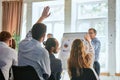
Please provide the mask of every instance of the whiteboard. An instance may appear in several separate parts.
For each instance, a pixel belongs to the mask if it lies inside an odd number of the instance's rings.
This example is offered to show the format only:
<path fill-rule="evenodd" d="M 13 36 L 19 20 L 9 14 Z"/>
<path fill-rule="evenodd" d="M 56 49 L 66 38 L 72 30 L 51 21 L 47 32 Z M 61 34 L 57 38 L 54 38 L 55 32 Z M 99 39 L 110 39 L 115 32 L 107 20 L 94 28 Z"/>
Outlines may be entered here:
<path fill-rule="evenodd" d="M 59 56 L 59 60 L 60 58 L 62 62 L 62 66 L 64 70 L 67 70 L 67 61 L 69 57 L 72 43 L 75 39 L 80 39 L 85 43 L 83 44 L 87 45 L 87 43 L 84 38 L 84 36 L 88 33 L 86 32 L 83 32 L 79 33 L 64 33 L 63 35 L 61 47 Z"/>

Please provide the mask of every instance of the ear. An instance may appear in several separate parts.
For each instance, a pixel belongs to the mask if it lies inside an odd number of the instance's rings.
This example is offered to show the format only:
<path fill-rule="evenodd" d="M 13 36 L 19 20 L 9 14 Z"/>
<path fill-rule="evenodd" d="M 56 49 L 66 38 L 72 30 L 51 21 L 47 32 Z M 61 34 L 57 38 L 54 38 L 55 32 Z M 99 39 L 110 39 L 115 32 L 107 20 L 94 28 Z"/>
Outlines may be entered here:
<path fill-rule="evenodd" d="M 53 52 L 55 48 L 53 47 L 51 47 L 51 49 Z"/>
<path fill-rule="evenodd" d="M 46 34 L 41 35 L 43 36 L 44 39 L 46 35 Z"/>
<path fill-rule="evenodd" d="M 47 34 L 43 34 L 41 40 L 40 38 L 40 42 L 43 42 L 45 38 L 45 35 Z"/>
<path fill-rule="evenodd" d="M 9 42 L 9 46 L 12 46 L 12 40 L 10 38 Z"/>

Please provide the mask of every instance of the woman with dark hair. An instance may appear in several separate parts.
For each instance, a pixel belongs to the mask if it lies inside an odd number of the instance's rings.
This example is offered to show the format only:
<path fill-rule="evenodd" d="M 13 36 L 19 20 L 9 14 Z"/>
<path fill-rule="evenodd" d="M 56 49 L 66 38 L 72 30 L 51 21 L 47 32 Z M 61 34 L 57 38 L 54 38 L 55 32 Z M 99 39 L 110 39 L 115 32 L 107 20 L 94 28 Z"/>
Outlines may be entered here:
<path fill-rule="evenodd" d="M 12 65 L 17 65 L 17 60 L 18 62 L 17 58 L 17 54 L 15 50 L 8 46 L 10 46 L 12 42 L 12 37 L 10 33 L 6 31 L 2 31 L 0 34 L 0 69 L 1 69 L 3 74 L 5 78 L 5 80 L 8 80 L 9 78 L 9 71 Z"/>
<path fill-rule="evenodd" d="M 56 58 L 55 58 L 54 54 L 57 53 L 58 53 L 59 45 L 58 41 L 54 38 L 48 38 L 45 44 L 45 48 L 48 50 L 50 58 L 51 74 L 51 75 L 49 79 L 47 80 L 60 80 L 62 71 L 62 65 L 61 60 L 60 60 Z"/>
<path fill-rule="evenodd" d="M 88 34 L 87 36 L 86 34 L 85 38 L 88 42 L 89 46 L 89 53 L 86 53 L 86 48 L 83 42 L 79 39 L 74 40 L 72 44 L 70 55 L 69 59 L 68 60 L 68 70 L 71 80 L 97 80 L 97 78 L 95 78 L 95 76 L 90 77 L 85 73 L 86 76 L 84 76 L 84 70 L 86 72 L 87 69 L 88 71 L 89 73 L 89 71 L 93 66 L 94 55 L 94 51 L 91 44 L 91 40 Z"/>

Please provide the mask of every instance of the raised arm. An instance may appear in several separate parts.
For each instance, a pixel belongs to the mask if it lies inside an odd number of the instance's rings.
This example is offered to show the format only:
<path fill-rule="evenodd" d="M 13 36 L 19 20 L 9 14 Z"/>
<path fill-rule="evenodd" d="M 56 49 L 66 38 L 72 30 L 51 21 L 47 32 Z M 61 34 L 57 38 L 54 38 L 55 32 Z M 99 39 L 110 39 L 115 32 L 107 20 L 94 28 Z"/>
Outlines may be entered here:
<path fill-rule="evenodd" d="M 49 9 L 50 11 L 50 7 L 49 6 L 45 6 L 47 7 L 44 7 L 42 14 L 36 23 L 42 23 L 43 20 L 50 16 Z M 25 39 L 27 40 L 31 40 L 32 38 L 31 29 L 27 34 Z"/>
<path fill-rule="evenodd" d="M 50 16 L 49 9 L 50 11 L 50 7 L 49 6 L 45 6 L 47 7 L 44 7 L 44 9 L 40 18 L 38 19 L 37 23 L 41 23 L 42 21 Z"/>
<path fill-rule="evenodd" d="M 94 60 L 95 58 L 94 49 L 91 43 L 91 39 L 88 33 L 86 36 L 85 34 L 85 40 L 88 41 L 88 49 L 87 53 L 89 54 L 86 55 L 86 59 L 88 63 L 89 67 L 93 67 Z"/>
<path fill-rule="evenodd" d="M 86 34 L 84 38 L 85 38 L 85 39 L 88 43 L 88 51 L 89 53 L 93 53 L 94 55 L 94 49 L 91 42 L 91 38 L 90 38 L 89 34 Z"/>

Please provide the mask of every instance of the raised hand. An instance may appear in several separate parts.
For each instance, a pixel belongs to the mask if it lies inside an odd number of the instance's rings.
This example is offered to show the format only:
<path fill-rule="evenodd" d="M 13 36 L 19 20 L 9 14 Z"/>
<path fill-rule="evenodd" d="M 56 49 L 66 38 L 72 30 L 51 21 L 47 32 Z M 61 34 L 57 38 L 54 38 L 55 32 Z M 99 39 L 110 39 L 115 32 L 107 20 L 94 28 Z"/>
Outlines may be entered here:
<path fill-rule="evenodd" d="M 90 34 L 86 34 L 84 38 L 85 38 L 86 41 L 90 42 L 91 40 L 90 36 L 88 35 Z"/>
<path fill-rule="evenodd" d="M 49 9 L 50 11 L 50 7 L 48 6 L 44 7 L 44 8 L 41 16 L 37 22 L 37 23 L 41 23 L 44 19 L 50 16 Z"/>
<path fill-rule="evenodd" d="M 45 6 L 41 16 L 42 18 L 46 18 L 50 16 L 49 9 L 50 11 L 50 7 L 48 6 L 46 6 L 46 8 Z"/>

